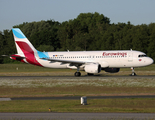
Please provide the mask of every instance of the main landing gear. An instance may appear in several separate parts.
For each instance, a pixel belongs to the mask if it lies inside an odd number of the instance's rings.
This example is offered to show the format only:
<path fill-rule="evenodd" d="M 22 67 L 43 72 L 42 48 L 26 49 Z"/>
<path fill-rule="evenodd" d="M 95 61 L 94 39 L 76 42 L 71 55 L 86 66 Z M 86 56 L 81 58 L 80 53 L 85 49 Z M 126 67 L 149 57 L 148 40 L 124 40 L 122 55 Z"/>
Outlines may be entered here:
<path fill-rule="evenodd" d="M 77 72 L 75 72 L 74 76 L 78 77 L 82 75 L 81 74 L 79 71 L 79 66 L 77 66 Z"/>
<path fill-rule="evenodd" d="M 134 71 L 134 67 L 131 67 L 132 72 L 130 76 L 136 76 L 136 73 Z"/>
<path fill-rule="evenodd" d="M 81 73 L 79 72 L 75 72 L 74 76 L 75 75 L 77 77 L 81 76 Z"/>

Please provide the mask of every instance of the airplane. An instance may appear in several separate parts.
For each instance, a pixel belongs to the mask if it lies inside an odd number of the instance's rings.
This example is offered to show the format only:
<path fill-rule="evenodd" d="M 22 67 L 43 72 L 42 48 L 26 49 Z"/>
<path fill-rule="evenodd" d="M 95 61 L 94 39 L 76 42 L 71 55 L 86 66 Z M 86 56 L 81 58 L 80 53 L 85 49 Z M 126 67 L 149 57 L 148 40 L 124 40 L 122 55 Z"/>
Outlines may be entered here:
<path fill-rule="evenodd" d="M 132 76 L 134 76 L 137 74 L 133 71 L 135 67 L 142 67 L 147 66 L 153 64 L 153 59 L 149 57 L 144 53 L 140 51 L 130 50 L 124 50 L 94 51 L 73 51 L 53 52 L 41 52 L 35 49 L 34 47 L 19 28 L 14 28 L 12 29 L 16 47 L 17 51 L 17 54 L 11 55 L 10 58 L 24 63 L 27 63 L 43 67 L 54 68 L 62 68 L 77 69 L 77 70 L 74 75 L 77 76 L 81 76 L 80 70 L 81 71 L 85 71 L 89 77 L 89 75 L 95 75 L 93 74 L 100 73 L 102 69 L 106 72 L 115 73 L 119 72 L 120 68 L 131 68 L 132 70 Z"/>

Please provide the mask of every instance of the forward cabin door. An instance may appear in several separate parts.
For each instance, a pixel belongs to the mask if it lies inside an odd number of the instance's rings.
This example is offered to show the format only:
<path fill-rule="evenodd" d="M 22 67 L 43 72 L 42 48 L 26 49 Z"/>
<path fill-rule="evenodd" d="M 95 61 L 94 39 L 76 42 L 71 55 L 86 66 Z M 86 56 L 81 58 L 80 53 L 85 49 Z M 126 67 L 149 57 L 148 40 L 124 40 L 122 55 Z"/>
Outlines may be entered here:
<path fill-rule="evenodd" d="M 128 53 L 128 62 L 133 62 L 133 52 L 132 51 Z"/>

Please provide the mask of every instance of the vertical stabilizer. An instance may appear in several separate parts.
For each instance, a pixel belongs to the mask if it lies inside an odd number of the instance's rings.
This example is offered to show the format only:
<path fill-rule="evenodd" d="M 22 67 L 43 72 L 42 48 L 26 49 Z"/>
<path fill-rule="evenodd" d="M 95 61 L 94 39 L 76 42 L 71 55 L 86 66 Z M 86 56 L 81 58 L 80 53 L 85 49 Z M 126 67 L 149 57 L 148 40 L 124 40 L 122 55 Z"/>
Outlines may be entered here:
<path fill-rule="evenodd" d="M 19 28 L 14 28 L 12 29 L 15 42 L 18 55 L 17 53 L 15 58 L 15 54 L 13 58 L 12 56 L 12 59 L 16 59 L 17 61 L 17 55 L 20 56 L 21 56 L 26 59 L 23 59 L 24 62 L 40 66 L 42 66 L 38 61 L 36 58 L 38 58 L 37 51 L 27 38 L 25 36 Z"/>
<path fill-rule="evenodd" d="M 35 53 L 36 51 L 36 49 L 34 47 L 25 36 L 19 28 L 14 28 L 12 29 L 13 33 L 16 46 L 17 52 L 19 55 L 23 55 L 25 53 Z"/>

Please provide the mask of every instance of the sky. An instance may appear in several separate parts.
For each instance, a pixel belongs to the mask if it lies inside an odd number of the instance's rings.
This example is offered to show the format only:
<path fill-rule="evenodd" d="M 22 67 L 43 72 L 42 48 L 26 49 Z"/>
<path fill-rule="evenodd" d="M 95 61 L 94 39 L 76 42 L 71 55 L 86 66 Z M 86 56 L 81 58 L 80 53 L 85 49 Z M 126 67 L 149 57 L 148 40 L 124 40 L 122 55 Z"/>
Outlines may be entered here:
<path fill-rule="evenodd" d="M 57 21 L 61 23 L 65 21 L 69 21 L 71 19 L 75 19 L 81 13 L 89 13 L 87 12 L 93 13 L 97 12 L 100 14 L 102 14 L 110 19 L 111 23 L 116 23 L 120 22 L 127 23 L 129 20 L 131 24 L 136 25 L 155 23 L 155 0 L 0 0 L 0 31 L 2 31 L 7 29 L 11 30 L 11 29 L 14 25 L 18 25 L 23 23 L 24 22 L 29 22 L 45 20 L 45 21 L 49 20 L 53 20 Z"/>

